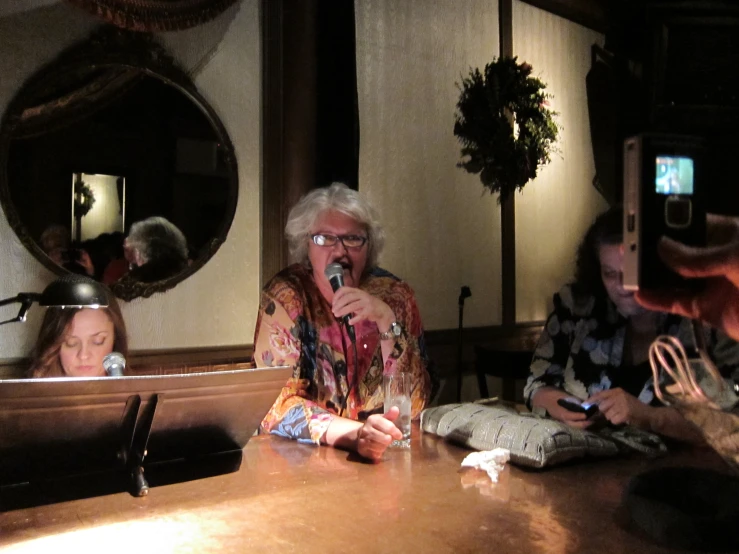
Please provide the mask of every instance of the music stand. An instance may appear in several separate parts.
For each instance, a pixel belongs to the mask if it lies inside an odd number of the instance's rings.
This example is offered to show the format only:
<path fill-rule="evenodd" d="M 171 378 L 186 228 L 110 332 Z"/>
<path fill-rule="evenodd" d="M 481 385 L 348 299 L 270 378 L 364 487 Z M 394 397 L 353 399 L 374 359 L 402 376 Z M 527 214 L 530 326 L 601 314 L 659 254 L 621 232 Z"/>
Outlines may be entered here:
<path fill-rule="evenodd" d="M 187 461 L 196 462 L 228 453 L 237 454 L 238 462 L 231 471 L 239 469 L 242 450 L 292 374 L 292 367 L 280 366 L 204 373 L 86 378 L 55 378 L 4 380 L 0 382 L 0 493 L 23 484 L 42 488 L 52 480 L 91 476 L 101 473 L 127 479 L 132 495 L 141 496 L 148 494 L 149 485 L 144 476 L 144 469 L 166 470 L 166 466 Z"/>

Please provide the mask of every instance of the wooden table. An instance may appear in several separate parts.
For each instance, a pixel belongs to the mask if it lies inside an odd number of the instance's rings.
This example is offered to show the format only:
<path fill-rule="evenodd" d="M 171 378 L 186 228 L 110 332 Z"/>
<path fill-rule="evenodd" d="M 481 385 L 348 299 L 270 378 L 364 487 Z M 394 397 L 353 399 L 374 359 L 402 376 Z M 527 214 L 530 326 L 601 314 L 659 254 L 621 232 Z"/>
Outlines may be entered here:
<path fill-rule="evenodd" d="M 630 526 L 620 502 L 624 487 L 632 476 L 653 467 L 675 465 L 721 467 L 722 463 L 711 451 L 689 451 L 651 462 L 641 457 L 588 461 L 536 472 L 508 466 L 496 485 L 482 471 L 458 469 L 467 452 L 414 428 L 411 450 L 389 450 L 383 463 L 373 465 L 357 461 L 349 453 L 325 447 L 318 448 L 270 436 L 254 437 L 246 447 L 239 472 L 151 489 L 148 497 L 136 498 L 124 493 L 0 512 L 0 549 L 4 554 L 37 552 L 110 554 L 115 553 L 197 553 L 292 552 L 309 553 L 370 552 L 375 553 L 556 552 L 601 554 L 605 552 L 666 552 Z"/>

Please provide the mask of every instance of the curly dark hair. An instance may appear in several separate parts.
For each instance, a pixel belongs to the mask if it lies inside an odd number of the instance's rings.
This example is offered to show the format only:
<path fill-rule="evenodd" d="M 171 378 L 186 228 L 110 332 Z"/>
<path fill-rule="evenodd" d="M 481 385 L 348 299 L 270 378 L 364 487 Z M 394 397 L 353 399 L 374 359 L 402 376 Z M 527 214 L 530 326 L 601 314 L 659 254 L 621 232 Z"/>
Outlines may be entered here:
<path fill-rule="evenodd" d="M 609 245 L 620 244 L 623 240 L 623 211 L 621 206 L 615 206 L 598 216 L 588 230 L 579 246 L 577 254 L 574 288 L 580 293 L 593 295 L 598 299 L 603 299 L 608 296 L 602 280 L 599 250 L 602 245 Z"/>

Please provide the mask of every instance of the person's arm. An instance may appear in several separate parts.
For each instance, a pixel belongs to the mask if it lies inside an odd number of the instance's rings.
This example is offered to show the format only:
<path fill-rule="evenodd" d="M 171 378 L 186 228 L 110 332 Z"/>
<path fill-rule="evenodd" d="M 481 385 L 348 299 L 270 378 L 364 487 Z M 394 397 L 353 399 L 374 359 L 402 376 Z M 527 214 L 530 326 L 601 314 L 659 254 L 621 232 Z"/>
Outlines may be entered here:
<path fill-rule="evenodd" d="M 80 249 L 78 262 L 85 270 L 88 276 L 93 277 L 95 276 L 95 268 L 90 256 L 88 252 L 84 249 Z"/>
<path fill-rule="evenodd" d="M 308 382 L 299 378 L 302 347 L 296 321 L 289 315 L 284 306 L 268 294 L 263 293 L 254 341 L 255 347 L 254 358 L 257 366 L 269 366 L 288 365 L 294 367 L 294 372 L 261 424 L 263 431 L 304 442 L 332 446 L 356 452 L 362 456 L 374 461 L 378 461 L 392 440 L 400 440 L 403 436 L 393 422 L 398 416 L 398 409 L 386 414 L 372 414 L 364 423 L 334 415 L 306 397 Z"/>
<path fill-rule="evenodd" d="M 382 455 L 393 440 L 402 440 L 402 434 L 394 422 L 399 415 L 398 407 L 393 407 L 387 414 L 371 414 L 365 422 L 360 422 L 337 416 L 333 418 L 325 433 L 321 438 L 321 443 L 339 448 L 356 452 L 362 456 L 373 461 L 379 461 Z"/>
<path fill-rule="evenodd" d="M 260 425 L 263 431 L 305 442 L 320 444 L 321 439 L 335 416 L 308 398 L 306 393 L 310 383 L 300 378 L 301 357 L 303 356 L 300 328 L 296 321 L 297 315 L 291 316 L 283 305 L 272 295 L 266 291 L 262 293 L 254 341 L 254 361 L 258 367 L 270 367 L 286 365 L 293 367 L 293 375 L 284 386 L 275 402 Z M 314 359 L 301 361 L 308 364 L 315 363 Z"/>
<path fill-rule="evenodd" d="M 402 372 L 411 374 L 411 379 L 413 383 L 411 397 L 412 406 L 411 410 L 412 418 L 417 418 L 430 401 L 432 392 L 431 371 L 431 364 L 426 349 L 423 327 L 419 310 L 411 287 L 403 282 L 397 282 L 389 301 L 397 320 L 403 329 L 399 337 L 382 342 L 391 345 L 389 356 L 384 360 L 384 373 L 391 373 Z M 380 332 L 388 330 L 379 326 Z"/>
<path fill-rule="evenodd" d="M 365 290 L 348 287 L 341 287 L 334 297 L 333 312 L 337 318 L 352 313 L 351 325 L 363 320 L 374 322 L 380 333 L 388 331 L 393 321 L 401 325 L 401 336 L 379 341 L 383 363 L 383 373 L 407 372 L 411 374 L 413 383 L 412 398 L 412 417 L 416 418 L 425 407 L 430 400 L 431 390 L 430 362 L 426 353 L 420 314 L 412 289 L 403 281 L 383 279 L 376 284 Z"/>
<path fill-rule="evenodd" d="M 562 306 L 562 301 L 559 294 L 555 296 L 555 310 L 548 318 L 536 347 L 530 368 L 530 372 L 524 390 L 524 398 L 528 407 L 533 410 L 544 410 L 553 418 L 579 428 L 589 427 L 592 423 L 585 414 L 568 410 L 558 405 L 557 401 L 562 398 L 572 397 L 573 395 L 564 390 L 566 368 L 571 352 L 570 328 L 574 328 L 569 311 Z"/>
<path fill-rule="evenodd" d="M 598 404 L 600 413 L 613 425 L 627 424 L 668 437 L 693 444 L 700 444 L 705 443 L 697 427 L 684 418 L 675 408 L 664 406 L 652 406 L 644 403 L 632 395 L 620 388 L 599 391 L 588 400 Z"/>
<path fill-rule="evenodd" d="M 647 429 L 658 434 L 692 444 L 706 444 L 702 434 L 697 427 L 686 419 L 675 408 L 669 407 L 655 407 L 647 406 L 652 412 L 649 418 Z"/>

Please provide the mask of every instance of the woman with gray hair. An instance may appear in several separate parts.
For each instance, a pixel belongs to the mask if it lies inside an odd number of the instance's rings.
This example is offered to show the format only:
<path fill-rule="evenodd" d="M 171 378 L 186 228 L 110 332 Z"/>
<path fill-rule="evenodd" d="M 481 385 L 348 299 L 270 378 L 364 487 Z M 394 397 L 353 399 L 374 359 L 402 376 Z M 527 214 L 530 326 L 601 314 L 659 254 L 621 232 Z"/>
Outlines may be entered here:
<path fill-rule="evenodd" d="M 165 218 L 158 216 L 153 216 L 132 224 L 128 237 L 124 240 L 124 254 L 132 269 L 126 277 L 144 282 L 152 282 L 168 278 L 178 273 L 186 268 L 188 264 L 188 251 L 187 240 L 179 228 Z"/>
<path fill-rule="evenodd" d="M 394 422 L 398 415 L 397 407 L 383 415 L 383 374 L 410 373 L 412 384 L 412 416 L 416 417 L 430 400 L 432 385 L 419 311 L 411 287 L 376 264 L 384 242 L 384 234 L 374 210 L 357 192 L 340 183 L 329 186 L 312 191 L 301 199 L 289 214 L 286 233 L 294 263 L 276 275 L 263 290 L 254 341 L 254 357 L 258 366 L 291 365 L 295 371 L 261 425 L 264 431 L 310 443 L 330 445 L 356 451 L 363 457 L 377 461 L 391 442 L 402 437 Z"/>

